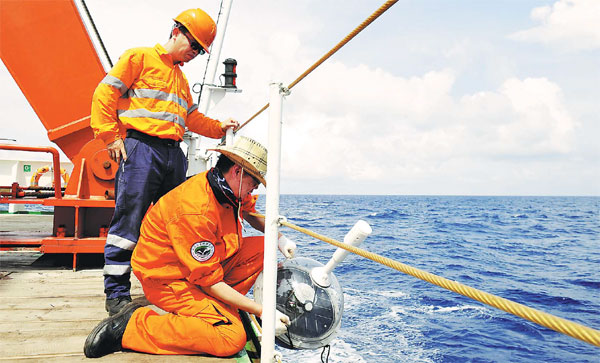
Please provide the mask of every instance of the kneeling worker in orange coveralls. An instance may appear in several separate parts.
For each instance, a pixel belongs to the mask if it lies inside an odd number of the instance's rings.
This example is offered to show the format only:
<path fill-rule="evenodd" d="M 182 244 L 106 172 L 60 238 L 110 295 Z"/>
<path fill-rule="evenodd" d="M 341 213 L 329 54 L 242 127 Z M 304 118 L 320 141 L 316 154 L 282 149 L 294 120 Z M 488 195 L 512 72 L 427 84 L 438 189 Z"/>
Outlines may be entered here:
<path fill-rule="evenodd" d="M 222 154 L 214 168 L 191 178 L 162 197 L 148 213 L 142 224 L 138 243 L 131 260 L 133 272 L 141 283 L 147 300 L 168 313 L 161 316 L 151 309 L 132 302 L 117 314 L 102 321 L 89 335 L 83 348 L 87 358 L 100 357 L 124 348 L 136 351 L 157 354 L 194 354 L 203 353 L 218 356 L 228 356 L 239 352 L 246 344 L 246 335 L 237 309 L 262 316 L 262 305 L 245 296 L 263 268 L 264 237 L 242 237 L 241 215 L 255 229 L 264 231 L 264 220 L 247 214 L 255 209 L 256 197 L 249 195 L 260 183 L 265 184 L 267 150 L 255 140 L 240 136 L 232 147 L 219 147 L 215 150 Z M 278 247 L 286 257 L 294 256 L 296 244 L 281 234 Z M 289 322 L 288 316 L 276 311 L 276 334 L 284 333 Z"/>

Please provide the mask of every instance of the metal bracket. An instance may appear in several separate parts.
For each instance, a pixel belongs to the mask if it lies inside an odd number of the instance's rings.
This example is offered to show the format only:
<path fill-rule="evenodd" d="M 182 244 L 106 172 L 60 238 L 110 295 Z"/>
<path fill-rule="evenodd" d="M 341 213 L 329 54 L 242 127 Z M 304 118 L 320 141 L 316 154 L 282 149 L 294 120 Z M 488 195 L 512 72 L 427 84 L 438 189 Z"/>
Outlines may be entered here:
<path fill-rule="evenodd" d="M 286 222 L 286 224 L 288 220 L 287 219 L 285 216 L 281 216 L 281 215 L 277 217 L 277 222 L 278 226 L 281 226 L 282 224 L 282 222 Z"/>
<path fill-rule="evenodd" d="M 280 85 L 280 94 L 282 94 L 284 96 L 289 96 L 291 93 L 291 91 L 286 87 L 282 85 Z"/>
<path fill-rule="evenodd" d="M 222 90 L 223 92 L 230 93 L 241 93 L 242 91 L 241 89 L 235 88 L 229 88 L 213 84 L 206 84 L 196 83 L 191 88 L 192 92 L 199 94 L 202 89 L 202 87 L 206 87 L 206 89 L 211 90 Z"/>

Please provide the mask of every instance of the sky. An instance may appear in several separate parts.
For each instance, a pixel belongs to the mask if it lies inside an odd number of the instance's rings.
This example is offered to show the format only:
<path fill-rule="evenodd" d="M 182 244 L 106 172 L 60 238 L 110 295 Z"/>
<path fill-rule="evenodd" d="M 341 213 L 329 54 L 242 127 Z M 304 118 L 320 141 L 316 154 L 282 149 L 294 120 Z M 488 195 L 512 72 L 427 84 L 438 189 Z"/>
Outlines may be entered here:
<path fill-rule="evenodd" d="M 486 1 L 401 0 L 291 90 L 283 104 L 281 174 L 281 194 L 481 195 L 600 195 L 600 0 L 508 0 Z M 239 93 L 230 93 L 207 114 L 218 119 L 231 117 L 243 123 L 268 102 L 269 82 L 279 82 L 288 85 L 385 2 L 371 0 L 235 1 L 233 5 L 220 59 L 236 58 Z M 128 48 L 166 43 L 173 17 L 187 8 L 201 7 L 216 19 L 221 1 L 142 1 L 86 0 L 88 6 L 113 62 Z M 0 105 L 2 112 L 0 138 L 12 138 L 25 145 L 54 145 L 47 139 L 46 132 L 3 64 L 0 64 Z M 267 145 L 268 112 L 264 112 L 240 132 Z M 203 81 L 207 56 L 202 56 L 182 67 L 191 85 Z M 19 120 L 20 128 L 15 128 L 12 120 Z M 213 145 L 204 138 L 203 146 Z"/>

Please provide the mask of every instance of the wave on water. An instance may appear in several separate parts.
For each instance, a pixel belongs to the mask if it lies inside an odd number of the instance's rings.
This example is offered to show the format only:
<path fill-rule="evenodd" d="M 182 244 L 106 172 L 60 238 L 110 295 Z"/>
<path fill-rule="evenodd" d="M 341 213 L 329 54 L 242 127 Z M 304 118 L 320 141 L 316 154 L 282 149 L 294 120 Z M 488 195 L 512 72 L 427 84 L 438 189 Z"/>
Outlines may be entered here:
<path fill-rule="evenodd" d="M 573 284 L 589 288 L 596 289 L 600 289 L 600 281 L 596 281 L 584 280 L 577 279 L 579 280 L 572 280 L 568 282 L 571 282 Z"/>
<path fill-rule="evenodd" d="M 360 218 L 371 224 L 373 232 L 360 247 L 367 250 L 423 270 L 599 330 L 600 326 L 600 282 L 598 273 L 600 264 L 600 197 L 474 197 L 412 196 L 333 196 L 281 195 L 280 213 L 294 223 L 323 235 L 340 240 Z M 341 327 L 331 345 L 329 363 L 361 362 L 512 362 L 516 363 L 549 362 L 598 362 L 598 347 L 551 330 L 364 258 L 350 254 L 334 271 L 344 291 L 344 308 Z M 284 233 L 298 244 L 298 256 L 311 258 L 325 264 L 335 251 L 335 247 L 292 230 L 282 229 Z M 308 363 L 321 362 L 321 350 L 299 351 L 277 348 L 283 353 L 284 361 Z M 265 198 L 259 198 L 257 209 L 264 212 Z"/>
<path fill-rule="evenodd" d="M 384 196 L 314 196 L 318 209 L 301 226 L 340 240 L 358 219 L 365 219 L 374 231 L 360 247 L 435 274 L 593 328 L 600 329 L 600 301 L 598 271 L 600 264 L 600 197 L 470 197 Z M 351 255 L 334 271 L 344 290 L 344 309 L 341 328 L 332 345 L 329 362 L 597 362 L 597 348 L 583 342 L 360 257 Z M 326 263 L 335 249 L 328 244 L 285 231 L 299 242 L 299 254 Z M 292 206 L 311 210 L 311 196 L 282 196 L 282 209 L 293 214 Z M 320 362 L 320 352 L 294 352 L 283 350 L 287 361 Z"/>

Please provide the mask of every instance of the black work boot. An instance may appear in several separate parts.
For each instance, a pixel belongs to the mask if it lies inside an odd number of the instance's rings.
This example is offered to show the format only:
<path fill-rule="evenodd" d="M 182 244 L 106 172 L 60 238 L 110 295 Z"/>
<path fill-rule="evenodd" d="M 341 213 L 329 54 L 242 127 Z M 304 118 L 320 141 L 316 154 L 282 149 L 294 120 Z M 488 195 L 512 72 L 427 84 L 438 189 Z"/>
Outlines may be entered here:
<path fill-rule="evenodd" d="M 112 316 L 116 314 L 128 304 L 132 302 L 132 300 L 130 296 L 121 296 L 119 297 L 110 299 L 106 298 L 105 308 L 106 310 L 109 314 L 109 316 Z"/>
<path fill-rule="evenodd" d="M 118 351 L 122 350 L 122 338 L 126 327 L 134 311 L 142 306 L 136 303 L 131 303 L 126 306 L 118 313 L 110 317 L 105 319 L 96 326 L 88 336 L 84 345 L 84 352 L 86 357 L 91 358 L 97 358 Z"/>

